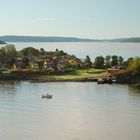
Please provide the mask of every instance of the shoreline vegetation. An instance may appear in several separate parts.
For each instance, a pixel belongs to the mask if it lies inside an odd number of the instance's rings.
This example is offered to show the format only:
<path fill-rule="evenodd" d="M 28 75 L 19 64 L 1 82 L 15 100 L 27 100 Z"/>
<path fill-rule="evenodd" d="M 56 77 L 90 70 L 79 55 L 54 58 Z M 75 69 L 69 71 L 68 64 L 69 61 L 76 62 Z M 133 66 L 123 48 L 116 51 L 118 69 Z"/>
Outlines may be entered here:
<path fill-rule="evenodd" d="M 4 71 L 4 73 L 0 73 L 0 80 L 27 80 L 45 82 L 67 82 L 65 81 L 71 82 L 69 81 L 82 82 L 86 81 L 93 82 L 97 82 L 98 78 L 102 78 L 106 77 L 107 73 L 106 70 L 102 70 L 98 69 L 99 70 L 94 69 L 91 69 L 87 70 L 78 70 L 66 72 L 62 74 L 63 73 L 57 74 L 49 74 L 45 71 L 35 70 L 18 70 L 14 71 L 10 70 L 8 71 Z"/>
<path fill-rule="evenodd" d="M 57 50 L 53 51 L 45 51 L 43 47 L 39 50 L 35 48 L 31 47 L 28 47 L 23 49 L 19 51 L 16 51 L 16 49 L 14 45 L 6 45 L 5 47 L 1 47 L 0 50 L 0 80 L 28 80 L 36 82 L 92 82 L 99 82 L 97 81 L 102 80 L 103 81 L 99 83 L 110 83 L 110 79 L 113 80 L 112 77 L 114 78 L 115 76 L 115 83 L 133 83 L 139 85 L 140 85 L 140 57 L 133 58 L 129 58 L 129 59 L 125 61 L 122 56 L 121 56 L 111 55 L 113 56 L 108 55 L 105 57 L 101 56 L 97 56 L 93 62 L 91 60 L 89 56 L 88 55 L 83 59 L 77 58 L 76 56 L 68 54 L 62 50 L 55 49 Z"/>

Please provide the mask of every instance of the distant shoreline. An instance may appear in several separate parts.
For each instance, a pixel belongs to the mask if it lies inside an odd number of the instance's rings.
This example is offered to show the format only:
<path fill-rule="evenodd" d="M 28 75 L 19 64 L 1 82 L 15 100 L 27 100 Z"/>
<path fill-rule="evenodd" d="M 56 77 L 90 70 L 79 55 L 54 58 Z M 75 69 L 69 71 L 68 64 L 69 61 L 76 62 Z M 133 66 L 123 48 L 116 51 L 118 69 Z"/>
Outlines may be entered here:
<path fill-rule="evenodd" d="M 7 44 L 5 42 L 0 40 L 0 45 L 2 45 Z"/>
<path fill-rule="evenodd" d="M 5 42 L 114 42 L 129 43 L 140 43 L 140 37 L 136 37 L 124 38 L 108 39 L 93 39 L 85 38 L 71 37 L 67 37 L 51 36 L 18 36 L 11 35 L 7 36 L 0 36 L 0 40 L 4 41 Z"/>

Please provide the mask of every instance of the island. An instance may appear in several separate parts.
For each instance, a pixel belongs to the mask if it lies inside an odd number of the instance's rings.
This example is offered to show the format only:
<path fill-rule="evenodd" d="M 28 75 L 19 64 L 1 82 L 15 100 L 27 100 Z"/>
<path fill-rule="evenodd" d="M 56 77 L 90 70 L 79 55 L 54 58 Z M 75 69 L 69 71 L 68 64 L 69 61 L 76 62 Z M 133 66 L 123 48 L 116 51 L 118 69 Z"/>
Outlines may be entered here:
<path fill-rule="evenodd" d="M 7 44 L 5 42 L 0 40 L 0 44 Z"/>
<path fill-rule="evenodd" d="M 88 55 L 84 57 L 86 58 L 81 59 L 75 56 L 76 55 L 69 54 L 61 50 L 56 49 L 55 51 L 45 51 L 44 48 L 38 49 L 31 47 L 23 48 L 22 50 L 18 51 L 17 51 L 15 46 L 13 45 L 5 45 L 7 46 L 1 48 L 0 51 L 0 80 L 28 80 L 36 82 L 54 82 L 67 81 L 72 82 L 70 81 L 83 82 L 96 82 L 100 79 L 105 79 L 103 80 L 105 81 L 100 83 L 105 83 L 109 80 L 109 84 L 111 79 L 115 77 L 116 81 L 116 83 L 136 83 L 138 84 L 140 80 L 140 58 L 138 57 L 134 58 L 130 58 L 124 62 L 124 58 L 121 56 L 112 55 L 108 55 L 105 57 L 101 56 L 97 56 L 93 62 L 92 61 Z"/>

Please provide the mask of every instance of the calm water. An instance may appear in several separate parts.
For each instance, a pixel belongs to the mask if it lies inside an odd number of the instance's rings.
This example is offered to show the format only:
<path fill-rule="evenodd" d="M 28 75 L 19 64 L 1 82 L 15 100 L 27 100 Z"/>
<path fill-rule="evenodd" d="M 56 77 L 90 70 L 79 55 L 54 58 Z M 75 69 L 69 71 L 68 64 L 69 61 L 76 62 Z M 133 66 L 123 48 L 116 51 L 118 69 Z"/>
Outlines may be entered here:
<path fill-rule="evenodd" d="M 109 43 L 105 42 L 99 43 L 87 43 L 89 42 L 83 43 L 85 42 L 79 43 L 32 43 L 26 42 L 28 43 L 22 42 L 24 43 L 15 42 L 17 43 L 11 43 L 15 45 L 17 50 L 20 50 L 24 48 L 24 47 L 28 47 L 30 46 L 40 49 L 38 48 L 43 48 L 48 51 L 53 51 L 57 48 L 61 50 L 63 50 L 71 54 L 77 55 L 76 56 L 81 58 L 85 58 L 86 55 L 88 55 L 93 59 L 97 56 L 101 55 L 105 56 L 109 54 L 110 55 L 114 55 L 112 54 L 119 55 L 120 55 L 127 59 L 129 57 L 139 56 L 140 48 L 140 43 Z"/>
<path fill-rule="evenodd" d="M 131 87 L 127 85 L 98 85 L 95 83 L 76 83 L 72 82 L 68 83 L 41 83 L 19 82 L 1 82 L 0 85 L 0 140 L 67 140 L 140 140 L 140 91 Z M 41 95 L 50 92 L 53 94 L 53 100 L 41 99 Z"/>

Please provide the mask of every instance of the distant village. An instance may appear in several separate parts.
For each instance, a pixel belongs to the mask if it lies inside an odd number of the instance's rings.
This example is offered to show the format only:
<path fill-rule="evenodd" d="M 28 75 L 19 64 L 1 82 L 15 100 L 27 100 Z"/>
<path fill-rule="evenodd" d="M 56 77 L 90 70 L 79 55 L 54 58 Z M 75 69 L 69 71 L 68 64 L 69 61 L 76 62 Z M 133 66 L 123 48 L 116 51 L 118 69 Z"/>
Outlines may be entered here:
<path fill-rule="evenodd" d="M 83 59 L 78 58 L 74 55 L 67 54 L 67 53 L 62 50 L 48 51 L 44 50 L 44 48 L 38 49 L 31 47 L 26 47 L 19 51 L 17 51 L 14 45 L 6 45 L 5 47 L 1 47 L 0 50 L 0 73 L 5 73 L 9 71 L 36 71 L 45 72 L 48 74 L 62 74 L 71 71 L 79 70 L 98 69 L 104 69 L 108 72 L 108 76 L 111 76 L 115 73 L 122 70 L 126 69 L 133 72 L 135 71 L 139 73 L 139 66 L 140 58 L 134 58 L 136 59 L 130 58 L 126 61 L 125 62 L 123 57 L 114 55 L 112 56 L 108 55 L 105 57 L 101 56 L 97 56 L 93 62 L 92 61 L 88 55 Z M 134 70 L 134 63 L 137 66 Z"/>
<path fill-rule="evenodd" d="M 94 62 L 92 62 L 89 56 L 86 56 L 85 59 L 80 59 L 73 55 L 70 55 L 61 50 L 56 49 L 55 51 L 45 51 L 43 47 L 39 50 L 35 48 L 31 47 L 29 47 L 25 48 L 20 51 L 16 51 L 16 49 L 14 45 L 5 45 L 7 46 L 1 48 L 0 51 L 0 68 L 1 70 L 10 69 L 16 70 L 27 69 L 36 69 L 45 70 L 49 72 L 60 72 L 62 73 L 68 70 L 84 69 L 95 68 L 99 69 L 112 68 L 110 67 L 119 65 L 121 67 L 125 67 L 127 64 L 121 56 L 109 56 L 109 55 L 105 58 L 102 56 L 100 56 L 96 57 Z M 118 69 L 118 67 L 115 68 Z"/>
<path fill-rule="evenodd" d="M 56 49 L 53 53 L 53 51 L 48 52 L 46 51 L 42 48 L 39 50 L 32 47 L 28 47 L 23 49 L 20 51 L 16 51 L 16 49 L 14 45 L 6 45 L 6 46 L 1 48 L 0 51 L 0 69 L 3 70 L 9 69 L 16 70 L 29 69 L 42 70 L 50 72 L 58 72 L 62 73 L 68 70 L 81 69 L 88 68 L 92 68 L 92 63 L 89 57 L 90 56 L 86 56 L 85 60 L 83 61 L 75 56 L 74 55 L 70 55 L 66 53 L 61 50 Z"/>

